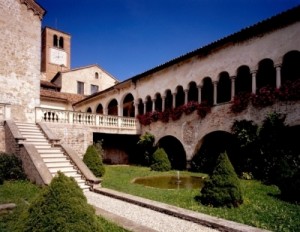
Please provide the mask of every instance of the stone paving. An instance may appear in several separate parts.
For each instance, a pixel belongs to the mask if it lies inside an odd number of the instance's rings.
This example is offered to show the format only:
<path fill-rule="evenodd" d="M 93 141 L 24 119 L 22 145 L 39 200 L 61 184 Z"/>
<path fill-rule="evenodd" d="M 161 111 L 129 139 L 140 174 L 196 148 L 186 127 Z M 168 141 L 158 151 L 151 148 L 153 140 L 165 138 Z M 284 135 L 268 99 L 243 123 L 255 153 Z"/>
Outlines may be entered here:
<path fill-rule="evenodd" d="M 89 203 L 95 207 L 96 213 L 131 231 L 138 232 L 152 232 L 156 231 L 167 232 L 201 232 L 230 231 L 237 231 L 258 232 L 267 231 L 261 229 L 234 222 L 211 216 L 173 206 L 158 202 L 138 197 L 108 189 L 100 188 L 93 190 L 96 192 L 84 191 Z"/>

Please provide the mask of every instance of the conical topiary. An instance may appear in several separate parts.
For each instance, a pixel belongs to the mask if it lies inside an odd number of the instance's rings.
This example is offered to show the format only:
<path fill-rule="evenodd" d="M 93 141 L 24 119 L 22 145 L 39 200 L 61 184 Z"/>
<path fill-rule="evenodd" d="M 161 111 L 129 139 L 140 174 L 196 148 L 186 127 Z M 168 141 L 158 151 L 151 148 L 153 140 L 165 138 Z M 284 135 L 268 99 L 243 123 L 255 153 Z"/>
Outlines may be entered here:
<path fill-rule="evenodd" d="M 171 164 L 165 151 L 163 148 L 158 148 L 154 153 L 152 159 L 152 165 L 150 166 L 151 170 L 158 171 L 169 171 L 171 168 Z"/>
<path fill-rule="evenodd" d="M 220 207 L 224 206 L 231 207 L 238 207 L 243 202 L 242 193 L 239 180 L 229 159 L 226 152 L 224 152 L 218 157 L 216 165 L 210 178 L 206 181 L 204 186 L 201 191 L 201 203 L 207 205 L 211 205 L 215 207 Z"/>
<path fill-rule="evenodd" d="M 100 154 L 100 151 L 102 151 L 101 145 L 98 146 L 98 147 L 95 145 L 90 145 L 87 149 L 86 153 L 84 154 L 83 161 L 87 166 L 93 173 L 95 176 L 100 177 L 104 175 L 105 171 L 105 170 L 102 159 L 102 154 Z"/>
<path fill-rule="evenodd" d="M 56 231 L 82 231 L 86 232 L 93 231 L 102 231 L 101 226 L 96 217 L 94 208 L 86 202 L 87 200 L 82 191 L 73 178 L 66 177 L 63 173 L 58 173 L 58 176 L 54 177 L 51 183 L 39 197 L 33 202 L 28 211 L 22 219 L 24 228 L 21 228 L 20 231 L 32 232 L 33 231 L 45 232 Z"/>

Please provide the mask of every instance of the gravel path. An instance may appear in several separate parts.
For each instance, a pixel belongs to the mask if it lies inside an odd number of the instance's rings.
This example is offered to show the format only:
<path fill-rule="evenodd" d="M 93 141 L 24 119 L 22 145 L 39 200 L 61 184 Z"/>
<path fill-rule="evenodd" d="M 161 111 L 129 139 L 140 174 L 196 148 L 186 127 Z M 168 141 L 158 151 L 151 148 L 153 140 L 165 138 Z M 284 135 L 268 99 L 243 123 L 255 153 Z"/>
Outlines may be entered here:
<path fill-rule="evenodd" d="M 157 212 L 149 209 L 132 204 L 116 199 L 92 192 L 87 191 L 85 194 L 87 198 L 89 203 L 99 208 L 109 212 L 118 216 L 126 218 L 138 224 L 152 229 L 153 230 L 164 232 L 187 232 L 185 231 L 194 232 L 214 232 L 218 230 L 210 228 L 191 222 Z"/>

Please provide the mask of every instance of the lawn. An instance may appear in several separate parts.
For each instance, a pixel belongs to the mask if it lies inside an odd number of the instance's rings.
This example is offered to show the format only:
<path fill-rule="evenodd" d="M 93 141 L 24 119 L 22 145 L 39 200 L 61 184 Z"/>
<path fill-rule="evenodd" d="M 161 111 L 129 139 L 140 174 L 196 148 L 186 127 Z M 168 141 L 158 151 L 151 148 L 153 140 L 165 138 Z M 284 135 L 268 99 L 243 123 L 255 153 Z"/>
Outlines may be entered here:
<path fill-rule="evenodd" d="M 0 214 L 0 232 L 8 232 L 17 231 L 14 229 L 17 223 L 21 223 L 18 219 L 23 211 L 27 209 L 35 197 L 41 192 L 41 188 L 27 181 L 5 181 L 4 185 L 0 185 L 0 204 L 5 203 L 15 203 L 17 206 L 12 213 L 4 213 Z M 123 229 L 101 217 L 98 217 L 101 223 L 103 231 L 125 232 L 128 230 Z"/>
<path fill-rule="evenodd" d="M 140 177 L 162 175 L 176 175 L 176 171 L 165 172 L 164 173 L 151 171 L 149 168 L 133 166 L 106 166 L 106 172 L 102 183 L 103 187 L 109 188 L 134 195 L 162 202 L 184 208 L 227 219 L 238 222 L 257 227 L 274 231 L 300 231 L 300 205 L 297 205 L 282 201 L 278 198 L 279 190 L 276 186 L 267 186 L 258 181 L 252 180 L 241 180 L 244 199 L 244 203 L 238 208 L 215 208 L 202 205 L 196 200 L 200 193 L 199 189 L 191 190 L 168 190 L 152 188 L 132 183 L 133 178 Z M 181 175 L 189 175 L 190 173 L 181 171 Z"/>

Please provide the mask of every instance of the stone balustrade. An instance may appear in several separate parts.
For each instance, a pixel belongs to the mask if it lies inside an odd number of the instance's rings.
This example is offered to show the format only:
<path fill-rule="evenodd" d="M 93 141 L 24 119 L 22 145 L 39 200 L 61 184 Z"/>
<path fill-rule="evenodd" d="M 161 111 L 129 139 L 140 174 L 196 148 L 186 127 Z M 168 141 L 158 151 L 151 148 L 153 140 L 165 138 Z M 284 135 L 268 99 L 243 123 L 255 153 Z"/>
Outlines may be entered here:
<path fill-rule="evenodd" d="M 10 104 L 2 103 L 0 103 L 0 121 L 7 120 L 9 120 L 11 116 Z"/>
<path fill-rule="evenodd" d="M 91 113 L 71 111 L 62 110 L 46 108 L 36 107 L 36 122 L 58 123 L 77 124 L 91 126 L 104 127 L 108 128 L 129 129 L 136 130 L 140 127 L 139 123 L 136 118 L 130 117 L 125 117 L 110 115 L 95 114 Z"/>

